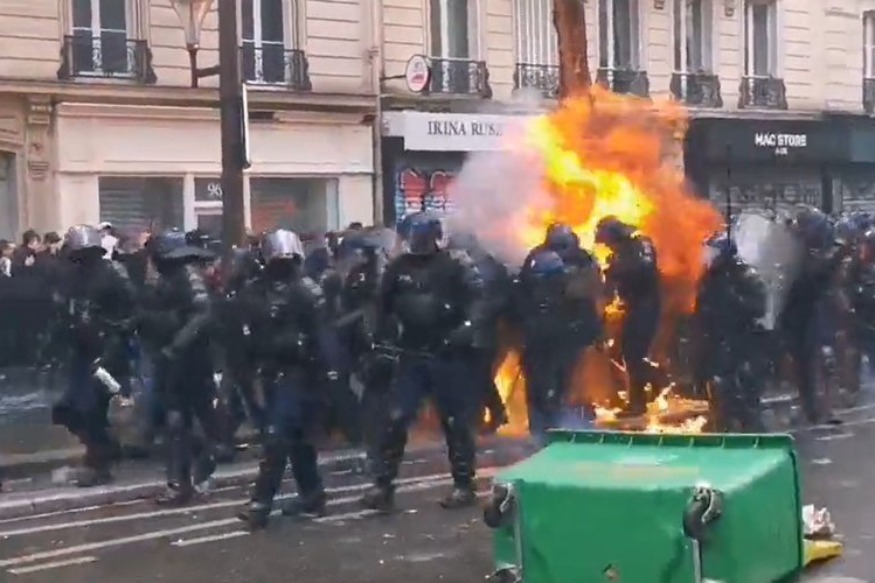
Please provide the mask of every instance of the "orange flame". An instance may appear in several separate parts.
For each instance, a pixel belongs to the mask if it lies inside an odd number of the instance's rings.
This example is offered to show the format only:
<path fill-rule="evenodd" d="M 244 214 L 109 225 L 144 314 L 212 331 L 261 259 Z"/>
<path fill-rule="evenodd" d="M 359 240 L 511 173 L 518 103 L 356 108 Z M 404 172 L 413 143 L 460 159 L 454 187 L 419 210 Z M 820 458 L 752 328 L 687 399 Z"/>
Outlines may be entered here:
<path fill-rule="evenodd" d="M 602 218 L 612 216 L 634 227 L 654 242 L 665 293 L 664 302 L 666 314 L 690 313 L 694 307 L 697 288 L 704 271 L 702 243 L 721 227 L 724 219 L 710 203 L 696 196 L 688 187 L 678 163 L 681 143 L 687 127 L 687 117 L 682 107 L 672 102 L 657 103 L 629 96 L 615 94 L 596 86 L 590 94 L 565 101 L 552 113 L 535 118 L 524 127 L 522 139 L 507 145 L 511 151 L 537 159 L 544 169 L 543 183 L 551 201 L 547 211 L 521 207 L 512 221 L 527 248 L 540 244 L 547 226 L 556 221 L 572 226 L 584 247 L 592 250 L 603 266 L 609 251 L 594 246 L 595 227 Z M 521 395 L 518 357 L 512 352 L 499 367 L 496 382 L 508 408 L 511 421 L 504 433 L 518 434 L 525 424 L 525 399 Z M 662 429 L 660 404 L 664 400 L 668 409 L 684 401 L 662 392 L 648 411 L 648 432 Z M 690 431 L 701 430 L 705 417 L 697 418 L 676 429 Z M 616 303 L 608 305 L 606 316 L 613 320 L 622 313 L 622 306 Z M 600 409 L 600 419 L 610 421 L 605 409 Z"/>

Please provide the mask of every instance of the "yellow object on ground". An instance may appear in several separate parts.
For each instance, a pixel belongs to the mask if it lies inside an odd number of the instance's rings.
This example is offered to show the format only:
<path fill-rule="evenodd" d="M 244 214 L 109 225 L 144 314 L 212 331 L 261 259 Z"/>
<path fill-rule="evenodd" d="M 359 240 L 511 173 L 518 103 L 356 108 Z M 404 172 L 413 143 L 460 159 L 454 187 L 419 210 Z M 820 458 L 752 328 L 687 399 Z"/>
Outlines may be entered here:
<path fill-rule="evenodd" d="M 843 555 L 843 544 L 837 541 L 823 540 L 806 540 L 804 542 L 804 563 L 806 567 L 814 562 L 828 560 Z"/>

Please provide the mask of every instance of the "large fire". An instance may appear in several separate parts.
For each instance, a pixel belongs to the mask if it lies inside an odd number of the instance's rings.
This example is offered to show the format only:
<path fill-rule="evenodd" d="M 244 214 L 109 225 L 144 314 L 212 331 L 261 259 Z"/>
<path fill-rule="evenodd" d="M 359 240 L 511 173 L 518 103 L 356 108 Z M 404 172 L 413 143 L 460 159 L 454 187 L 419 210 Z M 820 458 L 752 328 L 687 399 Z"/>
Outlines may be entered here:
<path fill-rule="evenodd" d="M 547 226 L 555 221 L 570 225 L 603 265 L 607 255 L 604 249 L 593 248 L 595 228 L 600 219 L 611 215 L 632 226 L 655 242 L 664 291 L 664 315 L 660 339 L 671 335 L 677 318 L 692 311 L 699 279 L 703 276 L 702 243 L 723 224 L 722 216 L 707 202 L 695 196 L 689 189 L 678 163 L 680 146 L 687 127 L 685 111 L 674 102 L 657 103 L 629 96 L 617 95 L 595 86 L 589 95 L 564 101 L 556 111 L 533 119 L 507 149 L 537 161 L 543 169 L 543 187 L 551 199 L 547 209 L 520 208 L 512 222 L 527 248 L 540 244 Z M 651 388 L 651 404 L 640 429 L 650 431 L 702 431 L 708 404 L 674 397 L 669 386 Z M 609 377 L 622 371 L 622 364 L 602 351 L 590 350 L 580 364 L 576 382 L 587 394 L 575 396 L 595 406 L 599 423 L 609 425 L 615 421 L 617 409 L 607 404 Z M 517 352 L 510 350 L 501 365 L 495 379 L 509 412 L 510 422 L 502 431 L 515 434 L 527 431 L 524 383 Z M 615 302 L 605 307 L 608 321 L 622 317 L 622 307 Z"/>

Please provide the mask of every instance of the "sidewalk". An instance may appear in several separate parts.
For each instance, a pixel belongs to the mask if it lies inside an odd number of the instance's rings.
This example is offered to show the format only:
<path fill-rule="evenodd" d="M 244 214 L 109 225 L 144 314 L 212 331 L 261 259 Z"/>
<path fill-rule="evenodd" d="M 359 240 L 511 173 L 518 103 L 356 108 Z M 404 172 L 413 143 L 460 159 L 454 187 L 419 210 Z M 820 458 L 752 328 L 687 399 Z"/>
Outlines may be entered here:
<path fill-rule="evenodd" d="M 77 464 L 85 452 L 78 441 L 66 429 L 51 424 L 47 409 L 44 414 L 36 411 L 30 412 L 27 423 L 0 424 L 0 475 L 5 480 L 18 480 L 37 477 L 41 474 L 50 474 L 53 470 Z M 775 419 L 769 425 L 777 427 L 784 427 L 792 425 L 796 403 L 796 395 L 787 393 L 768 395 L 764 400 L 765 407 L 770 411 L 769 416 Z"/>
<path fill-rule="evenodd" d="M 14 519 L 54 512 L 153 498 L 164 490 L 166 483 L 163 478 L 164 470 L 162 463 L 156 460 L 122 462 L 114 470 L 115 482 L 105 486 L 83 489 L 68 485 L 55 483 L 52 478 L 64 478 L 64 475 L 44 476 L 30 480 L 10 483 L 8 491 L 0 492 L 0 520 Z M 257 467 L 256 461 L 251 453 L 239 457 L 237 461 L 220 466 L 212 478 L 211 489 L 217 489 L 248 486 L 255 478 Z M 345 449 L 320 454 L 319 463 L 325 473 L 341 473 L 364 474 L 364 454 L 359 450 Z M 488 456 L 510 454 L 517 458 L 532 454 L 532 446 L 525 440 L 496 437 L 480 439 L 479 447 L 480 455 Z M 411 456 L 444 458 L 444 443 L 420 439 L 413 442 L 408 448 L 407 457 Z"/>

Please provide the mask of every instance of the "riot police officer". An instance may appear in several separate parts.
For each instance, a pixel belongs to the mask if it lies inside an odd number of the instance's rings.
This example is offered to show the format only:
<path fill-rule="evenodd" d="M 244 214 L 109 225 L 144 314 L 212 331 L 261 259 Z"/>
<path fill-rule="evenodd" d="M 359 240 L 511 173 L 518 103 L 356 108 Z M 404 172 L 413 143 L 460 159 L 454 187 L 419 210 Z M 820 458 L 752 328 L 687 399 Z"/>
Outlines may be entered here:
<path fill-rule="evenodd" d="M 204 482 L 216 467 L 212 448 L 221 441 L 221 432 L 213 403 L 216 393 L 210 335 L 215 323 L 213 300 L 198 264 L 210 259 L 212 254 L 208 251 L 188 244 L 184 232 L 168 231 L 155 236 L 148 246 L 159 277 L 145 296 L 140 325 L 141 338 L 153 361 L 155 389 L 165 413 L 165 427 L 167 439 L 167 491 L 156 499 L 159 504 L 179 505 L 188 502 L 196 492 L 195 487 Z M 196 418 L 208 439 L 206 443 L 197 440 L 192 428 Z"/>
<path fill-rule="evenodd" d="M 478 386 L 482 389 L 482 408 L 475 411 L 475 420 L 486 420 L 481 415 L 485 409 L 488 414 L 488 422 L 484 423 L 482 429 L 487 433 L 493 432 L 508 422 L 507 412 L 495 382 L 495 370 L 499 356 L 500 344 L 498 335 L 500 321 L 506 319 L 511 312 L 512 280 L 506 266 L 485 250 L 475 235 L 468 233 L 453 233 L 449 241 L 449 248 L 459 250 L 468 254 L 483 279 L 486 299 L 483 320 L 483 340 L 482 347 L 469 351 L 472 370 Z"/>
<path fill-rule="evenodd" d="M 701 365 L 716 413 L 715 423 L 717 431 L 759 431 L 763 429 L 760 414 L 761 379 L 764 374 L 762 357 L 765 337 L 760 324 L 766 309 L 766 294 L 764 285 L 755 272 L 738 259 L 736 246 L 726 232 L 713 235 L 705 244 L 706 272 L 700 284 L 696 316 L 702 344 L 700 353 L 704 361 Z"/>
<path fill-rule="evenodd" d="M 321 405 L 319 386 L 326 361 L 320 345 L 323 338 L 319 333 L 325 318 L 325 299 L 316 282 L 302 274 L 303 246 L 298 236 L 291 231 L 278 230 L 267 235 L 261 245 L 265 266 L 261 276 L 248 287 L 242 300 L 247 310 L 247 324 L 255 344 L 255 353 L 262 383 L 268 387 L 269 399 L 267 425 L 264 436 L 263 453 L 250 504 L 237 515 L 252 529 L 262 529 L 266 524 L 287 463 L 290 463 L 298 491 L 298 497 L 282 511 L 287 514 L 325 514 L 326 499 L 317 464 L 317 452 L 312 440 L 312 432 L 318 428 Z"/>
<path fill-rule="evenodd" d="M 831 382 L 817 383 L 836 367 L 834 346 L 835 336 L 835 320 L 834 303 L 837 294 L 836 277 L 842 259 L 841 248 L 837 243 L 833 226 L 827 215 L 815 208 L 804 206 L 796 209 L 792 222 L 792 228 L 806 249 L 800 274 L 792 283 L 781 317 L 781 326 L 795 369 L 803 412 L 811 423 L 816 423 L 826 416 L 831 416 L 829 403 L 821 399 L 818 389 L 819 384 L 829 393 Z"/>
<path fill-rule="evenodd" d="M 481 401 L 472 385 L 466 352 L 481 344 L 479 337 L 483 311 L 483 282 L 468 256 L 464 253 L 448 251 L 444 248 L 445 234 L 441 217 L 428 212 L 420 212 L 411 217 L 405 230 L 404 253 L 390 262 L 383 277 L 380 295 L 379 323 L 377 328 L 378 352 L 398 360 L 389 398 L 389 418 L 380 437 L 374 484 L 361 501 L 364 507 L 386 512 L 393 507 L 394 483 L 406 445 L 408 428 L 415 419 L 422 400 L 430 395 L 435 402 L 447 442 L 454 488 L 441 502 L 446 509 L 475 503 L 474 477 L 475 449 L 470 410 Z"/>
<path fill-rule="evenodd" d="M 233 438 L 240 424 L 247 418 L 260 433 L 265 428 L 264 403 L 259 400 L 255 385 L 256 359 L 254 352 L 255 345 L 246 321 L 245 307 L 242 303 L 247 287 L 259 276 L 261 266 L 252 250 L 247 248 L 237 248 L 221 263 L 222 283 L 218 301 L 218 356 L 221 379 L 219 383 L 219 393 L 224 422 L 225 450 L 233 453 Z"/>
<path fill-rule="evenodd" d="M 395 233 L 388 229 L 374 227 L 359 229 L 347 234 L 339 245 L 337 253 L 337 267 L 344 280 L 341 298 L 341 315 L 335 322 L 340 339 L 350 356 L 351 370 L 361 385 L 360 416 L 361 431 L 368 458 L 371 462 L 375 459 L 378 433 L 385 419 L 386 401 L 393 370 L 392 363 L 380 358 L 373 348 L 376 327 L 380 285 L 387 264 L 397 244 Z"/>
<path fill-rule="evenodd" d="M 594 343 L 600 332 L 600 323 L 596 308 L 596 299 L 600 291 L 598 283 L 599 273 L 594 261 L 582 262 L 585 252 L 566 251 L 567 262 L 558 252 L 544 245 L 530 253 L 520 273 L 515 311 L 522 334 L 522 364 L 526 379 L 530 431 L 541 443 L 545 439 L 546 431 L 568 421 L 568 393 L 576 366 L 580 362 L 586 348 Z"/>
<path fill-rule="evenodd" d="M 621 301 L 624 312 L 620 342 L 629 384 L 629 403 L 621 416 L 639 416 L 646 412 L 646 386 L 654 380 L 654 370 L 647 358 L 658 327 L 661 310 L 660 283 L 656 249 L 650 239 L 614 217 L 605 217 L 597 223 L 595 242 L 610 248 L 611 254 L 604 272 L 608 290 Z"/>
<path fill-rule="evenodd" d="M 134 305 L 134 289 L 123 267 L 116 263 L 104 260 L 100 233 L 92 226 L 80 225 L 71 228 L 66 235 L 67 260 L 73 265 L 65 279 L 62 296 L 67 306 L 66 310 L 68 339 L 71 347 L 67 390 L 52 411 L 54 422 L 65 426 L 81 440 L 86 449 L 84 467 L 76 482 L 81 488 L 110 482 L 109 466 L 118 448 L 107 432 L 108 423 L 107 412 L 113 394 L 128 394 L 131 371 L 126 342 L 129 335 Z"/>
<path fill-rule="evenodd" d="M 854 285 L 850 297 L 854 312 L 856 328 L 854 336 L 857 344 L 862 352 L 868 356 L 870 368 L 875 366 L 875 230 L 870 229 L 860 238 L 858 250 L 855 255 L 852 268 Z"/>

